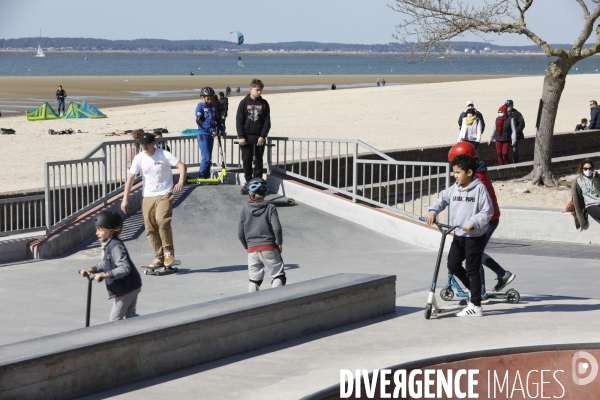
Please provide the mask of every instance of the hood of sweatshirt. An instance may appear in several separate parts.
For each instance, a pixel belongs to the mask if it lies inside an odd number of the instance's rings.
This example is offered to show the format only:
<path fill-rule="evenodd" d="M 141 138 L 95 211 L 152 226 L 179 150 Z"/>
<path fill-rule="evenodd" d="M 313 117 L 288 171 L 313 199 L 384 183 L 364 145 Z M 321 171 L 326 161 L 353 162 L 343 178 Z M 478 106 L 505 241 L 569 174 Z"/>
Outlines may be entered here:
<path fill-rule="evenodd" d="M 264 201 L 259 201 L 253 202 L 251 201 L 246 204 L 246 206 L 250 211 L 250 213 L 254 216 L 260 216 L 264 214 L 267 210 L 267 208 L 269 204 L 267 201 L 263 200 Z"/>

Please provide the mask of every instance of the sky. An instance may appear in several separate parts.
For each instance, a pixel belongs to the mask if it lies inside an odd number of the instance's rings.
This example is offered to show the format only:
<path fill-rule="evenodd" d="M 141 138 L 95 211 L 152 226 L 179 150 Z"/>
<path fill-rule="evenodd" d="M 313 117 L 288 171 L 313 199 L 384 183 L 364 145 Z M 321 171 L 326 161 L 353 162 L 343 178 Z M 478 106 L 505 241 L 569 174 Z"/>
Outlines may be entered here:
<path fill-rule="evenodd" d="M 386 5 L 393 4 L 393 0 L 304 0 L 300 1 L 282 0 L 221 0 L 217 1 L 193 0 L 150 1 L 146 0 L 115 0 L 81 1 L 73 3 L 60 3 L 44 0 L 0 0 L 0 38 L 38 37 L 40 27 L 44 37 L 78 37 L 107 39 L 111 40 L 149 38 L 174 40 L 209 39 L 234 41 L 235 37 L 229 33 L 235 30 L 243 32 L 246 43 L 308 41 L 365 44 L 376 44 L 394 42 L 395 26 L 401 19 L 401 14 L 393 11 Z M 582 10 L 575 0 L 537 0 L 530 11 L 531 15 L 527 22 L 528 27 L 549 43 L 572 43 L 577 37 L 583 23 Z M 499 45 L 532 45 L 531 41 L 524 37 L 516 35 L 494 35 L 487 38 Z M 459 40 L 482 42 L 480 38 L 469 35 Z M 585 0 L 590 8 L 595 6 L 590 0 Z"/>

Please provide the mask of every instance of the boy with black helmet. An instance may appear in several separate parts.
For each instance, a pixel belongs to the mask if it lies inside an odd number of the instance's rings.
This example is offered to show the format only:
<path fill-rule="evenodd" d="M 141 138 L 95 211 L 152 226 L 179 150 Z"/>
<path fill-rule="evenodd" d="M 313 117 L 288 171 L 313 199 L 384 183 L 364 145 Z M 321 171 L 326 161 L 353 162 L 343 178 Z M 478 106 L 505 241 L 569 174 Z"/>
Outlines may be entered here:
<path fill-rule="evenodd" d="M 214 103 L 215 91 L 210 87 L 203 87 L 200 91 L 201 102 L 197 106 L 195 112 L 196 122 L 198 126 L 198 144 L 201 154 L 201 162 L 199 168 L 198 178 L 210 178 L 210 170 L 212 163 L 212 153 L 214 142 L 214 138 L 218 132 L 225 136 L 224 127 L 223 127 L 219 110 Z"/>
<path fill-rule="evenodd" d="M 95 280 L 99 283 L 105 279 L 109 298 L 114 300 L 109 319 L 114 321 L 137 316 L 136 311 L 137 298 L 142 286 L 141 277 L 128 254 L 124 244 L 118 237 L 122 227 L 122 218 L 114 212 L 101 212 L 96 217 L 94 223 L 96 227 L 96 235 L 100 241 L 103 254 L 102 261 L 90 268 L 81 270 L 80 274 L 84 277 L 95 273 Z"/>
<path fill-rule="evenodd" d="M 285 285 L 286 279 L 284 268 L 284 263 L 281 257 L 283 239 L 281 226 L 276 207 L 264 199 L 268 193 L 269 189 L 267 182 L 261 178 L 256 178 L 248 182 L 248 186 L 250 201 L 244 205 L 241 211 L 238 227 L 238 236 L 243 246 L 247 249 L 248 255 L 249 281 L 249 292 L 258 291 L 266 272 L 271 276 L 271 287 L 277 287 Z"/>

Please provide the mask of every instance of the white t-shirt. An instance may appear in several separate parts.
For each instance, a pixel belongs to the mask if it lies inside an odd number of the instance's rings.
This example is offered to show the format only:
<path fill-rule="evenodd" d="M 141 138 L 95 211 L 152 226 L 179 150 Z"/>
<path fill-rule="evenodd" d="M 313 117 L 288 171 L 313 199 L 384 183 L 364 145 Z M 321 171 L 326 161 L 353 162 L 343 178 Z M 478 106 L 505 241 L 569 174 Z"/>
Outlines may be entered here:
<path fill-rule="evenodd" d="M 136 175 L 141 172 L 143 180 L 143 197 L 153 197 L 168 194 L 173 192 L 173 175 L 171 170 L 179 161 L 176 157 L 169 152 L 159 148 L 155 148 L 154 154 L 149 156 L 142 152 L 136 155 L 131 164 L 130 173 Z"/>

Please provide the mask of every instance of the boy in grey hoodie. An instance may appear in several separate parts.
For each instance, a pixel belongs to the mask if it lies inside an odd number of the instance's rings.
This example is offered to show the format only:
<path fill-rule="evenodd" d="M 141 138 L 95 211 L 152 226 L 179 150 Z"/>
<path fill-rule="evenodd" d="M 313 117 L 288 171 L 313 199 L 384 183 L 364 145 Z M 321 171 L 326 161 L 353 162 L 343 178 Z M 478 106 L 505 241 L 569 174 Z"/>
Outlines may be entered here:
<path fill-rule="evenodd" d="M 241 211 L 238 227 L 238 238 L 248 253 L 249 283 L 249 292 L 259 291 L 259 287 L 262 283 L 266 270 L 271 278 L 271 287 L 277 287 L 285 285 L 286 279 L 284 268 L 284 263 L 281 257 L 282 247 L 282 229 L 275 206 L 264 200 L 269 190 L 268 183 L 261 178 L 256 178 L 248 182 L 248 186 L 250 201 L 244 205 Z"/>
<path fill-rule="evenodd" d="M 494 212 L 490 197 L 485 186 L 476 176 L 477 164 L 475 159 L 467 155 L 458 155 L 451 163 L 456 183 L 442 192 L 440 196 L 433 205 L 429 207 L 426 221 L 428 225 L 432 225 L 437 215 L 448 206 L 450 205 L 451 225 L 462 225 L 462 229 L 455 230 L 454 237 L 448 256 L 448 271 L 459 279 L 465 287 L 471 291 L 470 300 L 468 306 L 457 314 L 457 316 L 482 316 L 481 299 L 481 278 L 479 271 L 482 255 L 486 245 L 485 236 L 489 222 Z M 466 270 L 462 268 L 462 263 L 466 259 Z"/>

